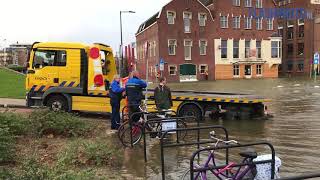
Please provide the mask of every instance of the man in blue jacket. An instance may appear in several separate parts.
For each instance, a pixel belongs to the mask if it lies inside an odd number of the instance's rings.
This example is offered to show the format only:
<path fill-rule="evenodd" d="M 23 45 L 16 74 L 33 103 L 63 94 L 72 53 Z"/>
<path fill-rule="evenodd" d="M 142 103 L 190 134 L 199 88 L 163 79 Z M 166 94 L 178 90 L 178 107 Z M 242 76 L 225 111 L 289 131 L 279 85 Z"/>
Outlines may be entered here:
<path fill-rule="evenodd" d="M 114 79 L 111 84 L 111 86 L 109 92 L 110 99 L 110 103 L 112 107 L 112 112 L 111 125 L 111 129 L 116 130 L 119 128 L 120 124 L 120 104 L 122 97 L 122 93 L 123 93 L 125 89 L 120 87 L 120 79 L 119 75 L 115 75 L 114 78 Z"/>
<path fill-rule="evenodd" d="M 134 113 L 135 112 L 140 112 L 140 108 L 139 107 L 143 98 L 143 88 L 145 88 L 147 87 L 147 83 L 139 78 L 140 75 L 138 71 L 134 71 L 131 73 L 131 77 L 128 81 L 126 85 L 126 95 L 127 95 L 130 112 L 130 114 Z M 134 116 L 132 120 L 136 122 L 139 121 L 140 117 L 140 115 L 136 115 L 138 116 Z"/>

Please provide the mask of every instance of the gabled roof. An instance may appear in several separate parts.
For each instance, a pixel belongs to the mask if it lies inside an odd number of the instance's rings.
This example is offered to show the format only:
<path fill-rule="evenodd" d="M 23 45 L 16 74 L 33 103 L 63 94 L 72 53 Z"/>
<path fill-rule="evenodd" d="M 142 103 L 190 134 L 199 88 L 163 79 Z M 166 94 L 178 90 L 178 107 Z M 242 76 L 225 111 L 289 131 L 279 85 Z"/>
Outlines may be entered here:
<path fill-rule="evenodd" d="M 140 25 L 138 30 L 136 34 L 137 34 L 148 28 L 150 26 L 156 22 L 159 14 L 159 12 L 157 12 L 157 13 L 147 20 Z"/>

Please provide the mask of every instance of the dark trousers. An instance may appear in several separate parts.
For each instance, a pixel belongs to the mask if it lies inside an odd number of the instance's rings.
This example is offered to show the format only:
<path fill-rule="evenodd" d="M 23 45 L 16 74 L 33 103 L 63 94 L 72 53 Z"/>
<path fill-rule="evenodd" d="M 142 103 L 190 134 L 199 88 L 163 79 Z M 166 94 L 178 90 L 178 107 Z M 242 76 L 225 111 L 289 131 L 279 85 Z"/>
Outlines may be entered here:
<path fill-rule="evenodd" d="M 112 107 L 112 111 L 111 124 L 111 129 L 118 129 L 120 125 L 120 101 L 115 100 L 111 100 L 110 103 Z"/>

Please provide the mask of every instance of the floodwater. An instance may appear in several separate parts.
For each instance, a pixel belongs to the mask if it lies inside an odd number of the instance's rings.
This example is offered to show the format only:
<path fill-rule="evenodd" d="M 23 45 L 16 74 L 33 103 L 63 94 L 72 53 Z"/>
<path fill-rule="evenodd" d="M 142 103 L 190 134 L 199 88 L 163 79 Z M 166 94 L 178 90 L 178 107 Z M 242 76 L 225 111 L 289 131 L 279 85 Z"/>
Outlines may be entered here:
<path fill-rule="evenodd" d="M 228 129 L 231 138 L 246 143 L 260 141 L 268 141 L 275 147 L 276 155 L 281 158 L 282 162 L 281 171 L 281 176 L 291 176 L 303 173 L 312 172 L 318 172 L 320 165 L 320 81 L 316 82 L 308 79 L 283 79 L 246 80 L 201 82 L 170 84 L 171 89 L 178 90 L 188 90 L 249 93 L 263 96 L 272 100 L 268 105 L 268 110 L 274 117 L 269 120 L 256 119 L 252 120 L 212 120 L 208 118 L 200 125 L 222 125 Z M 145 163 L 143 157 L 143 146 L 139 146 L 132 149 L 126 149 L 124 156 L 124 166 L 122 174 L 127 174 L 128 179 L 134 179 L 138 178 L 145 179 L 161 179 L 160 152 L 159 140 L 155 139 L 148 139 L 148 162 Z M 178 148 L 165 149 L 165 167 L 167 179 L 181 179 L 181 175 L 189 168 L 189 159 L 192 153 L 196 150 L 195 146 Z M 258 154 L 265 154 L 269 152 L 268 148 L 260 147 L 256 147 Z M 208 132 L 202 132 L 205 138 Z"/>

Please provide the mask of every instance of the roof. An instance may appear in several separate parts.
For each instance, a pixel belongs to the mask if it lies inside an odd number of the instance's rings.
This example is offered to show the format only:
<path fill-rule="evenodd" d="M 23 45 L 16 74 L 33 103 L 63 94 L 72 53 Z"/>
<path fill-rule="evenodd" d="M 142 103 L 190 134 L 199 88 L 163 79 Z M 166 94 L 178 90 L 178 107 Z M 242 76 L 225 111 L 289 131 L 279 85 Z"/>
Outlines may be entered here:
<path fill-rule="evenodd" d="M 206 6 L 207 6 L 213 3 L 213 0 L 200 0 L 200 2 Z"/>
<path fill-rule="evenodd" d="M 141 32 L 146 29 L 157 21 L 157 18 L 159 14 L 159 12 L 157 12 L 157 13 L 147 20 L 140 25 L 138 30 L 137 33 L 137 34 Z"/>

